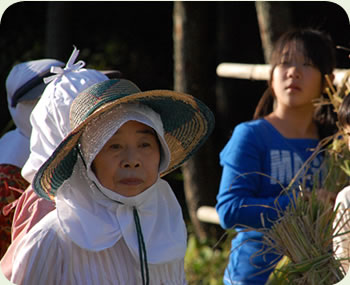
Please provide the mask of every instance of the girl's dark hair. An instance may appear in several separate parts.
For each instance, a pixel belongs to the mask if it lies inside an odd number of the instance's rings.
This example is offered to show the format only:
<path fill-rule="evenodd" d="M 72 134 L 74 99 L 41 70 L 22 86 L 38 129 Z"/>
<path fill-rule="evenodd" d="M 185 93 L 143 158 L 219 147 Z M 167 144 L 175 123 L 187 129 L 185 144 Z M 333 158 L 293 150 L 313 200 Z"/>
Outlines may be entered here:
<path fill-rule="evenodd" d="M 350 126 L 350 96 L 348 95 L 346 96 L 345 96 L 339 108 L 338 113 L 338 117 L 339 127 L 345 128 Z"/>
<path fill-rule="evenodd" d="M 267 115 L 273 111 L 274 95 L 271 87 L 272 79 L 272 75 L 275 68 L 281 61 L 285 53 L 285 47 L 288 46 L 289 56 L 292 56 L 295 51 L 301 47 L 304 53 L 304 55 L 314 66 L 320 70 L 322 77 L 322 84 L 325 84 L 325 75 L 327 74 L 331 75 L 336 65 L 334 44 L 330 36 L 327 34 L 318 30 L 307 28 L 308 29 L 293 30 L 286 32 L 279 38 L 275 44 L 271 55 L 270 62 L 271 67 L 270 78 L 268 82 L 268 87 L 259 101 L 254 114 L 253 119 L 261 118 Z M 316 108 L 314 118 L 318 126 L 320 138 L 333 134 L 336 130 L 336 115 L 333 111 L 331 105 L 323 105 L 323 106 Z"/>

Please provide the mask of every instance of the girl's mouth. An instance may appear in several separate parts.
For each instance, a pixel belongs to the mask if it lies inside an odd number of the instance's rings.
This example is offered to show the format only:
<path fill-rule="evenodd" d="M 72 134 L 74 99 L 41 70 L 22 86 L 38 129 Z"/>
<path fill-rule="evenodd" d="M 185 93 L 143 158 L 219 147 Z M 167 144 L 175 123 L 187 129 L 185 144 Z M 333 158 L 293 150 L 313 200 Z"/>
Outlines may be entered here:
<path fill-rule="evenodd" d="M 286 89 L 300 91 L 301 89 L 299 86 L 291 84 L 292 85 L 287 86 Z"/>

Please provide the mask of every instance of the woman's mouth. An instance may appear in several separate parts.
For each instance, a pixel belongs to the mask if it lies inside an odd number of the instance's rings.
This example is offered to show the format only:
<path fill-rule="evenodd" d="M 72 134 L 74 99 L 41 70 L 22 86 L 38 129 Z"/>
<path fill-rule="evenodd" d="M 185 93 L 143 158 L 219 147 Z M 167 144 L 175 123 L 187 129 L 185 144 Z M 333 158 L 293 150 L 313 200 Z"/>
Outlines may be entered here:
<path fill-rule="evenodd" d="M 125 178 L 123 179 L 122 179 L 119 181 L 121 184 L 133 186 L 134 185 L 138 185 L 144 182 L 142 181 L 144 180 L 137 178 Z"/>

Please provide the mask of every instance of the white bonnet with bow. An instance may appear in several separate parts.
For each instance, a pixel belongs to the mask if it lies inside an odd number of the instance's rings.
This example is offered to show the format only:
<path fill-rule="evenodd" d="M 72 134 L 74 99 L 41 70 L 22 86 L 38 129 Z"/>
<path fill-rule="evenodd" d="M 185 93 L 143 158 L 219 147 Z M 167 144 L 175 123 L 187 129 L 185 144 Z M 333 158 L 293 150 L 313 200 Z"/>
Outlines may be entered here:
<path fill-rule="evenodd" d="M 79 52 L 75 47 L 73 52 L 65 67 L 52 67 L 51 71 L 54 75 L 44 79 L 45 83 L 49 83 L 43 93 L 41 98 L 32 112 L 30 119 L 32 126 L 32 132 L 30 140 L 30 155 L 22 170 L 22 176 L 31 183 L 36 172 L 40 167 L 50 156 L 58 145 L 70 131 L 69 113 L 71 104 L 74 98 L 82 91 L 94 84 L 108 79 L 108 77 L 99 71 L 91 69 L 84 69 L 85 63 L 81 60 L 74 64 Z"/>

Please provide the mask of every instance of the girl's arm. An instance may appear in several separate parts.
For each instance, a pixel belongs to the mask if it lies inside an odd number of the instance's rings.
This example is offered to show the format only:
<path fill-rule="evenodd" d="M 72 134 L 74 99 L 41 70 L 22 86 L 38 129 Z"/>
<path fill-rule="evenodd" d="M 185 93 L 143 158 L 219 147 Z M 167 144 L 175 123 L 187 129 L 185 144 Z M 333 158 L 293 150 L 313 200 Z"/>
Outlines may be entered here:
<path fill-rule="evenodd" d="M 232 188 L 234 183 L 227 182 L 230 180 L 225 180 L 226 176 L 231 177 L 232 169 L 228 166 L 224 166 L 222 180 L 219 193 L 217 197 L 218 202 L 216 208 L 220 219 L 220 223 L 223 228 L 228 229 L 233 227 L 236 225 L 243 225 L 255 228 L 267 227 L 271 226 L 271 221 L 277 220 L 278 214 L 275 209 L 284 210 L 291 200 L 291 198 L 286 195 L 282 195 L 278 198 L 274 197 L 257 197 L 254 191 L 247 187 L 242 186 L 239 188 Z"/>
<path fill-rule="evenodd" d="M 267 227 L 271 225 L 270 221 L 277 218 L 276 206 L 283 210 L 289 204 L 290 198 L 286 195 L 282 195 L 276 200 L 278 194 L 273 193 L 270 188 L 262 185 L 270 185 L 265 182 L 270 180 L 270 178 L 259 173 L 266 173 L 266 154 L 268 150 L 264 145 L 265 139 L 261 136 L 259 132 L 244 124 L 237 126 L 230 140 L 220 155 L 220 159 L 223 170 L 216 207 L 223 228 L 231 228 L 238 224 L 256 228 Z M 281 187 L 274 185 L 279 193 Z M 263 226 L 262 217 L 265 223 Z"/>

